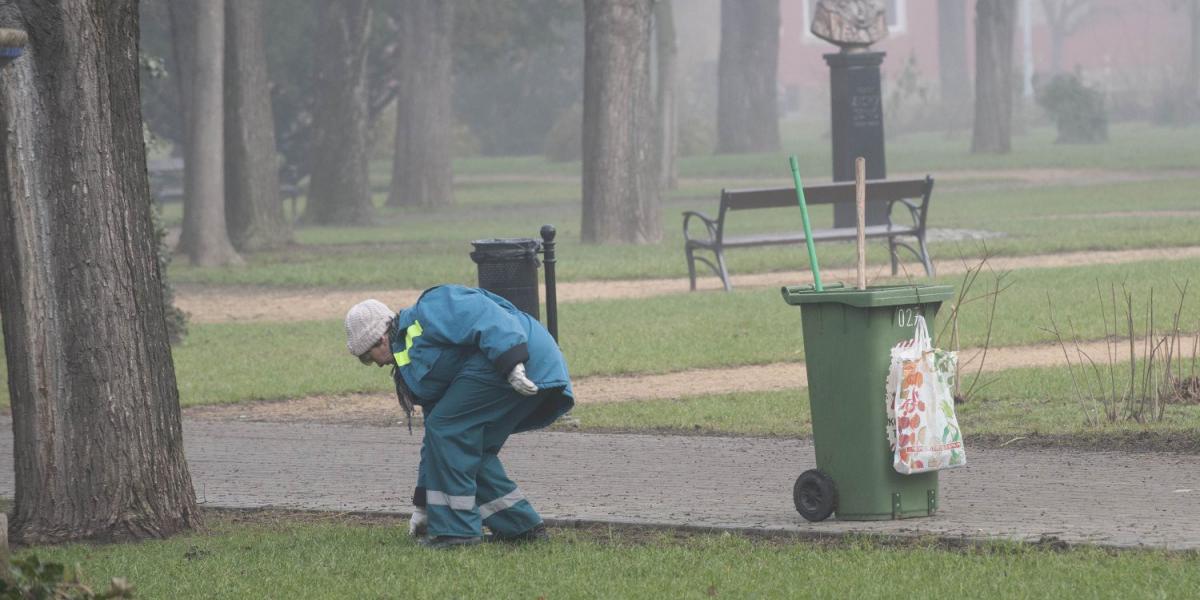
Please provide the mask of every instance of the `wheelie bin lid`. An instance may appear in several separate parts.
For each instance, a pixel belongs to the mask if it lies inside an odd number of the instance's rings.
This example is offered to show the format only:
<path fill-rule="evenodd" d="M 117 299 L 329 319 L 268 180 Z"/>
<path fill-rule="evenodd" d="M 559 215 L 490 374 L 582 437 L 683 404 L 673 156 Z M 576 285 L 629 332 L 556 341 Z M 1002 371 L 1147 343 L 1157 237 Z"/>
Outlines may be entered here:
<path fill-rule="evenodd" d="M 812 284 L 799 286 L 785 286 L 780 289 L 786 304 L 793 305 L 824 303 L 839 303 L 861 308 L 866 308 L 935 302 L 942 302 L 953 297 L 955 288 L 950 285 L 905 285 L 873 286 L 863 290 L 845 287 L 840 281 L 824 285 L 824 289 L 818 293 Z"/>

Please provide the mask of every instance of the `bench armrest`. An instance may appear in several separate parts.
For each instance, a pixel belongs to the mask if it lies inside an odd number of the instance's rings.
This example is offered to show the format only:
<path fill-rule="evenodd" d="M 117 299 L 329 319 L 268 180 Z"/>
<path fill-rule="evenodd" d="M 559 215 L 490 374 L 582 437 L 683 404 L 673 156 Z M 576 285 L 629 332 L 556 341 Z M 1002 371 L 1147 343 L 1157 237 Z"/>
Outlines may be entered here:
<path fill-rule="evenodd" d="M 702 221 L 706 228 L 709 242 L 715 242 L 718 238 L 718 233 L 717 222 L 699 211 L 686 211 L 682 213 L 684 217 L 683 230 L 685 240 L 693 240 L 689 233 L 689 228 L 692 218 L 696 218 Z"/>
<path fill-rule="evenodd" d="M 900 199 L 889 202 L 888 211 L 888 219 L 889 225 L 893 224 L 892 211 L 896 203 L 903 204 L 907 208 L 914 226 L 918 226 L 921 222 L 921 214 L 922 206 L 909 199 Z"/>

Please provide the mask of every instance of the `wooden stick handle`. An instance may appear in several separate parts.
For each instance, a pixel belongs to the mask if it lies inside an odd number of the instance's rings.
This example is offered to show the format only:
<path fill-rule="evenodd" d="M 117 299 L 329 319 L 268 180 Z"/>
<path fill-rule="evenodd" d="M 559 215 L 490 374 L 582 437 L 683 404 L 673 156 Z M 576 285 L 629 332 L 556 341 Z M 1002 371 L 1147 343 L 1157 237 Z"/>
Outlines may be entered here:
<path fill-rule="evenodd" d="M 855 163 L 855 177 L 857 228 L 857 289 L 866 289 L 865 239 L 865 161 L 864 157 L 857 157 Z"/>

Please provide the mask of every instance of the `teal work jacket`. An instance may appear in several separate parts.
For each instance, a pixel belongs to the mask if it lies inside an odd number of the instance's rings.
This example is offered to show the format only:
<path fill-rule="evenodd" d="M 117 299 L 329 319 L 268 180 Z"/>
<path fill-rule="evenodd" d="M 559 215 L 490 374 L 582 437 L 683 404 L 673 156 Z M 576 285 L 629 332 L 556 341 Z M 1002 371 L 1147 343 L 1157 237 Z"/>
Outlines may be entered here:
<path fill-rule="evenodd" d="M 443 285 L 426 290 L 414 305 L 400 311 L 395 318 L 391 346 L 397 368 L 394 374 L 413 396 L 414 402 L 428 411 L 440 400 L 455 377 L 466 376 L 507 386 L 507 375 L 516 364 L 525 363 L 527 377 L 542 390 L 543 406 L 517 426 L 517 432 L 546 427 L 573 406 L 574 398 L 565 360 L 556 342 L 542 324 L 500 296 L 484 290 L 456 285 Z"/>

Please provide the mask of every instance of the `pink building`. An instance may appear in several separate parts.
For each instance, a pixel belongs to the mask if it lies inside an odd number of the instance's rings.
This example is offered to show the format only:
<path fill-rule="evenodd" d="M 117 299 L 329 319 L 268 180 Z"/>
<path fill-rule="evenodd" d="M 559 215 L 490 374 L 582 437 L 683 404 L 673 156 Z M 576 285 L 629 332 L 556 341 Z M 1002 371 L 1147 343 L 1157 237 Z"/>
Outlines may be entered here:
<path fill-rule="evenodd" d="M 1062 69 L 1069 71 L 1079 68 L 1087 82 L 1113 94 L 1138 93 L 1149 96 L 1186 72 L 1190 35 L 1185 9 L 1174 9 L 1170 0 L 1149 0 L 1134 3 L 1121 0 L 1095 0 L 1093 12 L 1074 33 L 1065 39 L 1062 54 Z M 786 97 L 797 97 L 805 108 L 818 99 L 828 103 L 828 69 L 821 55 L 836 51 L 835 47 L 809 34 L 809 16 L 817 0 L 781 0 L 781 42 L 779 66 L 779 84 Z M 886 95 L 889 80 L 897 75 L 911 55 L 922 80 L 936 93 L 938 75 L 937 0 L 888 0 L 889 37 L 873 47 L 888 54 L 883 65 Z M 1042 8 L 1042 0 L 1016 0 L 1019 5 L 1031 7 L 1030 34 L 1033 73 L 1046 73 L 1051 67 L 1051 37 Z M 974 71 L 974 0 L 962 0 L 968 4 L 964 26 L 967 32 L 968 70 Z M 1023 15 L 1018 14 L 1014 65 L 1021 74 L 1025 65 Z"/>

